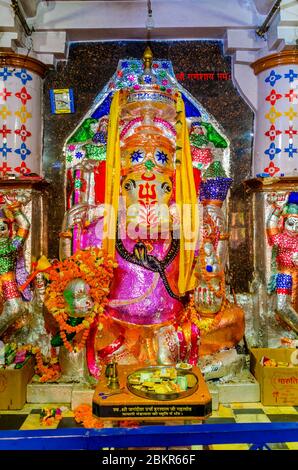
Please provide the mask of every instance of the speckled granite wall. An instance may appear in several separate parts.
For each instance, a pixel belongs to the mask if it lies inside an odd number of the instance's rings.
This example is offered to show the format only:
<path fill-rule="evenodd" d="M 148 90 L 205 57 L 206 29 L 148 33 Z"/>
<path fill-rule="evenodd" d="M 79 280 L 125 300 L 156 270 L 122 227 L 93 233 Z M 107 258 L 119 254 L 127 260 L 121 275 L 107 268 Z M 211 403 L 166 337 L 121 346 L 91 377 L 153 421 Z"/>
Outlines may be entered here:
<path fill-rule="evenodd" d="M 176 42 L 154 42 L 150 45 L 155 58 L 172 60 L 175 73 L 185 72 L 185 79 L 182 83 L 220 123 L 231 142 L 232 176 L 234 180 L 230 201 L 230 213 L 229 222 L 231 235 L 230 242 L 230 268 L 228 274 L 232 287 L 236 292 L 247 291 L 252 272 L 251 242 L 248 203 L 242 187 L 241 181 L 249 177 L 251 160 L 252 146 L 253 113 L 240 96 L 231 81 L 200 81 L 187 78 L 187 73 L 210 72 L 230 72 L 230 58 L 223 56 L 221 43 L 208 41 L 178 41 Z M 146 44 L 142 42 L 108 42 L 106 43 L 88 43 L 74 44 L 70 47 L 68 63 L 58 62 L 57 70 L 48 72 L 44 87 L 44 149 L 43 160 L 45 177 L 51 182 L 49 225 L 49 257 L 58 257 L 58 237 L 65 208 L 64 187 L 64 165 L 62 153 L 63 143 L 89 109 L 95 97 L 116 69 L 119 59 L 128 58 L 142 58 Z M 49 90 L 53 88 L 73 88 L 76 113 L 63 115 L 54 115 L 50 113 Z"/>

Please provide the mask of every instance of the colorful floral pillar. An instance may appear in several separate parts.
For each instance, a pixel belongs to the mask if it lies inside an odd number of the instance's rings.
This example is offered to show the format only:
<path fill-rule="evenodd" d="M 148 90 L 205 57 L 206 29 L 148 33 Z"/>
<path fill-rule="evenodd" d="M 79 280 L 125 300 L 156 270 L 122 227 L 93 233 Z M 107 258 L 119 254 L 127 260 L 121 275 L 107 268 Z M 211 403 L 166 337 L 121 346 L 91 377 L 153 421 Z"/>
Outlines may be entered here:
<path fill-rule="evenodd" d="M 42 82 L 47 66 L 35 59 L 10 52 L 0 52 L 0 177 L 6 178 L 11 174 L 18 176 L 24 176 L 34 173 L 41 176 L 42 128 L 42 115 L 41 110 L 42 88 Z"/>
<path fill-rule="evenodd" d="M 253 176 L 267 177 L 271 176 L 298 176 L 298 50 L 293 48 L 261 58 L 252 64 L 255 73 L 258 77 L 258 108 L 255 125 L 255 143 L 253 169 Z"/>

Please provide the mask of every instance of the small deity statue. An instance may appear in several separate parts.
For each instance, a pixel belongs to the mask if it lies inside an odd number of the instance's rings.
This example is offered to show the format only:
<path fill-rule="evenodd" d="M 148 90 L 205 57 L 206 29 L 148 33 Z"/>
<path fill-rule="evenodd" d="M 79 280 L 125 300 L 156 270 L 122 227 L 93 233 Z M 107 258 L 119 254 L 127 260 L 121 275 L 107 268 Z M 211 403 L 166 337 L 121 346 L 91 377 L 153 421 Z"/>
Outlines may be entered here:
<path fill-rule="evenodd" d="M 227 232 L 224 214 L 222 207 L 232 180 L 227 177 L 219 161 L 214 161 L 208 168 L 203 177 L 200 190 L 200 196 L 203 206 L 203 217 L 202 244 L 197 265 L 198 286 L 195 290 L 194 298 L 196 308 L 201 318 L 199 322 L 201 333 L 200 355 L 207 355 L 215 353 L 222 349 L 234 347 L 242 339 L 244 332 L 244 317 L 243 310 L 236 305 L 232 305 L 227 301 L 225 291 L 225 276 L 224 272 L 227 256 L 229 236 Z"/>
<path fill-rule="evenodd" d="M 59 355 L 59 362 L 61 369 L 61 374 L 60 381 L 65 382 L 89 382 L 89 373 L 86 360 L 86 352 L 83 343 L 85 343 L 84 330 L 81 330 L 79 325 L 91 314 L 94 303 L 91 298 L 89 285 L 83 279 L 74 279 L 67 284 L 63 293 L 66 303 L 66 310 L 68 314 L 68 318 L 67 323 L 72 326 L 75 331 L 69 334 L 66 333 L 67 341 L 73 343 L 75 342 L 77 346 L 77 351 L 72 348 L 67 349 L 64 345 L 61 336 L 61 330 L 52 340 L 52 345 L 60 346 Z"/>
<path fill-rule="evenodd" d="M 90 378 L 86 360 L 88 354 L 85 345 L 95 319 L 101 316 L 107 301 L 107 296 L 112 275 L 114 263 L 110 257 L 103 255 L 101 250 L 95 249 L 78 251 L 72 256 L 64 261 L 54 263 L 51 268 L 47 269 L 48 283 L 45 296 L 45 307 L 51 315 L 53 335 L 51 342 L 52 347 L 59 347 L 59 361 L 62 374 L 60 381 L 67 382 L 77 382 L 90 383 Z M 89 373 L 94 375 L 92 368 Z"/>
<path fill-rule="evenodd" d="M 271 280 L 270 287 L 271 291 L 276 291 L 277 297 L 277 306 L 276 310 L 277 314 L 294 332 L 298 333 L 298 192 L 291 192 L 288 197 L 279 197 L 279 195 L 274 193 L 268 196 L 268 202 L 273 205 L 273 210 L 267 220 L 267 235 L 269 243 L 273 248 L 273 255 L 276 272 Z"/>
<path fill-rule="evenodd" d="M 0 336 L 25 312 L 26 306 L 22 299 L 31 300 L 32 296 L 30 289 L 28 288 L 21 293 L 19 287 L 26 281 L 27 273 L 24 266 L 24 259 L 22 255 L 22 249 L 29 232 L 30 224 L 27 218 L 21 209 L 21 203 L 7 195 L 2 196 L 6 204 L 1 208 L 0 223 L 0 273 L 1 289 L 3 300 L 3 310 L 0 316 Z"/>

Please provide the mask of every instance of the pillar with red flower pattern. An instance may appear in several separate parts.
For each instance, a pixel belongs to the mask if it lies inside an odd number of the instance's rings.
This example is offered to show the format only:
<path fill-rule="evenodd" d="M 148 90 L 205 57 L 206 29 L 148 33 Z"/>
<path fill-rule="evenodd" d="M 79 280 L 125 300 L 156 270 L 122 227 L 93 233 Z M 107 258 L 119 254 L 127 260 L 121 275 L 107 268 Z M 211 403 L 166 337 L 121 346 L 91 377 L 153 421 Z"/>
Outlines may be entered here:
<path fill-rule="evenodd" d="M 258 79 L 258 109 L 255 124 L 255 140 L 253 170 L 253 175 L 262 177 L 275 176 L 298 176 L 298 52 L 296 48 L 291 48 L 262 58 L 251 64 Z"/>
<path fill-rule="evenodd" d="M 15 175 L 17 177 L 35 174 L 41 176 L 42 125 L 41 103 L 43 78 L 48 67 L 38 60 L 11 52 L 0 52 L 0 177 L 7 178 L 11 175 Z"/>

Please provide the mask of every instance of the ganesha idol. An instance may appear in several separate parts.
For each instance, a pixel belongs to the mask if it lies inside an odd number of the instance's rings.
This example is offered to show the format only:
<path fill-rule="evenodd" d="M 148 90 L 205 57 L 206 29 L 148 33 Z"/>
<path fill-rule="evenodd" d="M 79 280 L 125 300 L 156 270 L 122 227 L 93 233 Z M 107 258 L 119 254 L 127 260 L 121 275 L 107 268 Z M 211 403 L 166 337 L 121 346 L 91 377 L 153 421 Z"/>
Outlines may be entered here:
<path fill-rule="evenodd" d="M 151 67 L 152 59 L 147 51 L 144 69 L 134 63 L 133 74 L 128 75 L 128 81 L 136 80 L 133 86 L 110 85 L 114 90 L 108 117 L 102 113 L 93 114 L 69 141 L 69 152 L 83 157 L 69 172 L 68 210 L 65 215 L 61 234 L 60 257 L 65 259 L 77 251 L 98 247 L 114 259 L 116 263 L 104 312 L 94 318 L 86 344 L 87 363 L 92 375 L 98 376 L 101 365 L 110 362 L 113 356 L 120 364 L 173 364 L 183 360 L 195 365 L 198 361 L 201 317 L 200 308 L 193 300 L 193 293 L 202 279 L 198 274 L 200 224 L 198 195 L 200 182 L 200 170 L 193 167 L 192 143 L 211 140 L 217 134 L 210 124 L 201 127 L 197 138 L 190 139 L 183 95 L 174 79 L 165 79 L 167 72 L 163 71 L 162 85 Z M 234 333 L 234 344 L 229 337 L 228 343 L 217 344 L 216 348 L 231 347 L 241 339 L 243 318 L 238 319 L 238 336 Z M 202 166 L 209 166 L 211 151 L 201 151 Z M 221 304 L 216 303 L 216 312 L 225 310 L 227 306 L 221 289 Z M 225 327 L 233 326 L 237 316 L 226 314 Z M 220 260 L 219 244 L 211 240 L 212 250 Z M 118 76 L 122 77 L 129 65 L 127 61 Z"/>

